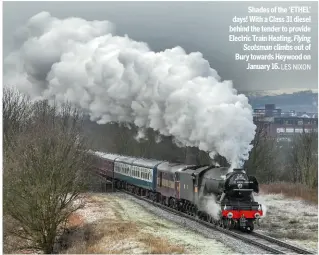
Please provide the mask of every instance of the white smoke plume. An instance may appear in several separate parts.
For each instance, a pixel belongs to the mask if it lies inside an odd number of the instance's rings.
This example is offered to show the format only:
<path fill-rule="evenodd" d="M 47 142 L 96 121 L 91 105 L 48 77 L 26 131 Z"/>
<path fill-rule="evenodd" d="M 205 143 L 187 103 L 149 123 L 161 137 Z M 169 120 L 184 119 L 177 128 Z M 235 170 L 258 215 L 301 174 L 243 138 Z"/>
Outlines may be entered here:
<path fill-rule="evenodd" d="M 216 220 L 219 220 L 220 218 L 221 207 L 219 203 L 218 205 L 216 201 L 216 196 L 214 195 L 207 195 L 209 196 L 204 196 L 202 202 L 202 206 L 205 212 L 206 212 L 211 215 L 212 218 Z"/>
<path fill-rule="evenodd" d="M 239 165 L 242 160 L 246 159 L 251 148 L 250 143 L 254 137 L 255 127 L 252 116 L 252 109 L 245 96 L 234 89 L 231 81 L 222 81 L 215 70 L 211 68 L 207 60 L 198 52 L 187 54 L 180 46 L 160 52 L 152 52 L 146 43 L 134 41 L 127 36 L 123 37 L 114 35 L 114 27 L 109 21 L 89 21 L 79 18 L 58 19 L 43 11 L 31 18 L 17 33 L 16 43 L 20 43 L 20 47 L 5 59 L 4 80 L 6 85 L 15 86 L 35 99 L 54 99 L 58 102 L 68 101 L 80 107 L 90 115 L 91 120 L 104 124 L 110 122 L 124 122 L 133 123 L 140 128 L 151 128 L 164 136 L 173 136 L 177 144 L 184 146 L 195 146 L 204 151 L 222 154 L 233 165 Z M 141 131 L 137 138 L 143 137 Z"/>

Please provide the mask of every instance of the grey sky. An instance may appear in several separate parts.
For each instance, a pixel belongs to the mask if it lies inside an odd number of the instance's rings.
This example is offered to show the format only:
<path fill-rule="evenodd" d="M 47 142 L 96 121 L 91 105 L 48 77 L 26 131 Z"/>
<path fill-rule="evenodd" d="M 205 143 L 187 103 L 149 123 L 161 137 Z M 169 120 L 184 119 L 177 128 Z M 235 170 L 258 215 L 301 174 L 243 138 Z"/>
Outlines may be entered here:
<path fill-rule="evenodd" d="M 13 46 L 13 40 L 12 36 L 16 28 L 27 21 L 30 17 L 42 11 L 48 11 L 53 16 L 60 18 L 76 16 L 89 20 L 108 20 L 116 24 L 116 30 L 119 35 L 127 34 L 134 40 L 147 42 L 152 50 L 157 51 L 173 47 L 178 45 L 184 48 L 187 52 L 200 51 L 224 80 L 233 80 L 235 88 L 242 90 L 253 90 L 294 88 L 317 89 L 318 83 L 318 2 L 291 2 L 295 5 L 307 5 L 312 6 L 312 21 L 311 25 L 312 49 L 310 53 L 312 57 L 312 71 L 271 72 L 249 71 L 245 70 L 247 63 L 234 61 L 234 53 L 240 51 L 241 45 L 228 42 L 228 27 L 232 22 L 233 16 L 247 16 L 247 6 L 263 7 L 270 7 L 275 5 L 288 6 L 287 2 L 278 3 L 270 2 L 215 2 L 4 2 L 4 17 L 3 28 L 4 56 L 9 53 Z"/>

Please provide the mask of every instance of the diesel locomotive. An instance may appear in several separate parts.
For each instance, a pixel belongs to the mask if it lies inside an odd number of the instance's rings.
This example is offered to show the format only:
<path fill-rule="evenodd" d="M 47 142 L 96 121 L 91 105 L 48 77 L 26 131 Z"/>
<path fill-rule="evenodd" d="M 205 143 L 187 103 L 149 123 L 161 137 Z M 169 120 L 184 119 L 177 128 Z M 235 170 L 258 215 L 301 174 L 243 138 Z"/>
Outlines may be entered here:
<path fill-rule="evenodd" d="M 263 213 L 261 204 L 254 200 L 253 192 L 259 193 L 259 187 L 257 179 L 255 177 L 247 175 L 243 169 L 234 169 L 231 173 L 227 167 L 219 167 L 212 165 L 189 165 L 158 160 L 129 157 L 120 155 L 97 152 L 91 152 L 95 159 L 94 170 L 97 174 L 106 178 L 114 183 L 117 189 L 124 189 L 137 195 L 146 197 L 155 202 L 157 202 L 206 221 L 214 223 L 226 228 L 235 228 L 250 232 L 254 230 L 254 222 L 259 220 Z M 217 216 L 212 214 L 205 206 L 207 199 L 212 199 L 212 194 L 214 198 L 214 204 L 218 210 Z"/>

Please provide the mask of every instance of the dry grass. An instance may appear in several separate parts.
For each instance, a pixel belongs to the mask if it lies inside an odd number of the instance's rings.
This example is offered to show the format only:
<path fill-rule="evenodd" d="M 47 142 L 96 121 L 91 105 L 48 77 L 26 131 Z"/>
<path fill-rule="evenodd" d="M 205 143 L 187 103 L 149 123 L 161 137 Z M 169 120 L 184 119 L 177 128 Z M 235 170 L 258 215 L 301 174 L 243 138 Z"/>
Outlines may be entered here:
<path fill-rule="evenodd" d="M 115 219 L 105 218 L 99 219 L 92 223 L 85 223 L 83 217 L 75 212 L 69 219 L 68 222 L 69 231 L 65 235 L 61 237 L 60 253 L 85 254 L 130 254 L 134 253 L 145 254 L 180 254 L 186 252 L 184 248 L 174 244 L 172 244 L 166 239 L 154 236 L 152 234 L 143 232 L 143 224 L 140 222 L 135 222 L 128 219 L 124 219 L 122 214 L 119 212 L 124 209 L 117 203 L 110 203 L 113 201 L 108 201 L 108 205 L 115 215 Z M 85 198 L 87 205 L 91 203 L 98 207 L 102 202 L 98 196 L 88 196 Z M 96 207 L 89 210 L 96 210 Z"/>
<path fill-rule="evenodd" d="M 297 198 L 299 198 L 315 204 L 318 204 L 318 193 L 317 189 L 311 189 L 302 184 L 298 184 L 282 182 L 277 182 L 279 183 L 265 184 L 261 184 L 260 187 L 262 192 L 270 194 L 272 193 L 276 194 L 281 193 L 288 197 Z"/>
<path fill-rule="evenodd" d="M 16 232 L 20 227 L 18 223 L 9 216 L 5 215 L 3 218 L 3 252 L 7 254 L 12 253 L 24 253 L 24 254 L 28 253 L 32 253 L 34 251 L 30 251 L 24 248 L 30 244 L 24 239 L 20 238 L 13 234 L 12 233 L 12 232 Z"/>
<path fill-rule="evenodd" d="M 84 221 L 83 217 L 78 214 L 74 213 L 68 218 L 68 224 L 69 228 L 78 227 L 82 225 L 83 225 Z"/>
<path fill-rule="evenodd" d="M 184 248 L 180 246 L 169 244 L 167 240 L 149 235 L 142 235 L 138 240 L 146 245 L 148 252 L 146 253 L 151 254 L 185 254 L 186 252 Z"/>
<path fill-rule="evenodd" d="M 185 253 L 185 248 L 176 245 L 170 244 L 168 240 L 156 237 L 150 234 L 143 233 L 137 225 L 133 222 L 126 221 L 122 222 L 110 222 L 107 220 L 102 220 L 91 224 L 86 224 L 82 226 L 82 223 L 76 228 L 71 229 L 68 234 L 63 237 L 61 253 L 86 254 L 128 254 L 135 250 L 134 253 L 147 254 L 166 254 L 171 253 L 180 254 Z"/>

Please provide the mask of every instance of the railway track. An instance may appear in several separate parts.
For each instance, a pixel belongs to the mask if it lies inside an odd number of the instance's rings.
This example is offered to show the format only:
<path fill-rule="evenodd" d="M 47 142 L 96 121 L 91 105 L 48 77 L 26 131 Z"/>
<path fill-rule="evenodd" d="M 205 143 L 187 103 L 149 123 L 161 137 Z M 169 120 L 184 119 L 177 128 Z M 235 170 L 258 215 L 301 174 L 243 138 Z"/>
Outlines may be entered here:
<path fill-rule="evenodd" d="M 177 215 L 182 216 L 191 220 L 199 223 L 209 228 L 212 228 L 240 240 L 244 242 L 258 247 L 264 250 L 273 254 L 315 254 L 302 248 L 297 247 L 277 239 L 273 238 L 269 236 L 254 232 L 249 234 L 233 230 L 226 229 L 211 223 L 207 222 L 185 213 L 179 211 L 156 202 L 152 201 L 145 197 L 140 196 L 132 193 L 125 190 L 117 190 L 117 191 L 126 193 L 139 199 L 147 202 L 164 210 Z"/>

